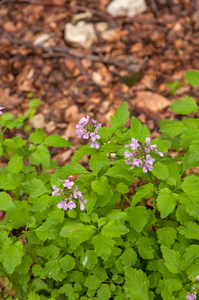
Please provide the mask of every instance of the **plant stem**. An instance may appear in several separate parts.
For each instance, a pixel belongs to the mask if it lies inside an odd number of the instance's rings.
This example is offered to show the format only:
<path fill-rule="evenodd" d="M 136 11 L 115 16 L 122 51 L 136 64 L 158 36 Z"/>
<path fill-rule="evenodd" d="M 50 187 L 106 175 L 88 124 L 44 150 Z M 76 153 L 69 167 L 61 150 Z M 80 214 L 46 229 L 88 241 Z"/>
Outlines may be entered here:
<path fill-rule="evenodd" d="M 154 195 L 153 207 L 153 211 L 152 209 L 150 217 L 145 227 L 144 232 L 146 234 L 150 226 L 151 225 L 155 215 L 157 207 L 156 209 L 156 198 Z"/>
<path fill-rule="evenodd" d="M 126 199 L 129 204 L 131 204 L 130 200 L 128 198 L 125 194 L 122 194 L 125 199 Z"/>

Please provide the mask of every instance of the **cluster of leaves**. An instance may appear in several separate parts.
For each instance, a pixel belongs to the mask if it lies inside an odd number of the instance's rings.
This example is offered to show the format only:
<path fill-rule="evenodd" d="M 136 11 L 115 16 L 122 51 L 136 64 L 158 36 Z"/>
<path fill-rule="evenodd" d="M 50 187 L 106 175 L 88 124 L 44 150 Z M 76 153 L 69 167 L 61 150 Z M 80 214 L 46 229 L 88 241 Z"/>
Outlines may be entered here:
<path fill-rule="evenodd" d="M 0 181 L 0 209 L 7 213 L 0 225 L 0 277 L 7 276 L 18 294 L 15 299 L 34 300 L 73 300 L 77 299 L 122 300 L 156 300 L 160 299 L 169 300 L 184 299 L 193 287 L 199 288 L 195 278 L 199 273 L 199 176 L 194 174 L 185 176 L 186 170 L 199 166 L 199 120 L 185 117 L 181 120 L 163 120 L 160 125 L 161 138 L 153 140 L 159 151 L 166 153 L 170 147 L 183 151 L 175 159 L 169 155 L 162 157 L 155 153 L 152 155 L 155 160 L 152 172 L 143 173 L 142 168 L 135 167 L 132 171 L 125 162 L 124 153 L 132 138 L 143 144 L 151 132 L 133 116 L 129 130 L 125 125 L 129 119 L 128 105 L 125 101 L 110 119 L 110 127 L 101 127 L 98 132 L 100 136 L 100 149 L 91 148 L 87 145 L 80 147 L 73 156 L 72 163 L 58 168 L 55 161 L 51 161 L 48 147 L 66 147 L 72 144 L 59 136 L 46 136 L 42 130 L 38 129 L 30 135 L 28 142 L 19 137 L 4 140 L 1 133 L 0 140 L 0 154 L 9 159 L 8 166 L 1 168 Z M 63 200 L 63 196 L 52 195 L 52 186 L 56 185 L 59 189 L 62 183 L 58 180 L 64 180 L 71 175 L 80 175 L 75 182 L 87 201 L 86 211 L 82 212 L 79 207 L 65 211 L 57 208 L 57 203 Z M 173 103 L 170 108 L 180 115 L 198 111 L 199 107 L 191 97 L 185 97 Z M 128 190 L 132 182 L 138 177 L 146 181 L 145 185 L 136 188 L 135 194 L 131 197 Z M 190 83 L 199 85 L 199 73 L 190 71 L 185 74 Z M 81 166 L 80 161 L 85 154 L 90 157 L 87 169 Z M 11 129 L 18 125 L 5 120 L 2 113 L 1 123 Z M 146 199 L 153 198 L 153 210 L 146 206 Z M 122 209 L 125 198 L 129 203 L 129 207 Z M 47 170 L 55 169 L 53 175 Z"/>

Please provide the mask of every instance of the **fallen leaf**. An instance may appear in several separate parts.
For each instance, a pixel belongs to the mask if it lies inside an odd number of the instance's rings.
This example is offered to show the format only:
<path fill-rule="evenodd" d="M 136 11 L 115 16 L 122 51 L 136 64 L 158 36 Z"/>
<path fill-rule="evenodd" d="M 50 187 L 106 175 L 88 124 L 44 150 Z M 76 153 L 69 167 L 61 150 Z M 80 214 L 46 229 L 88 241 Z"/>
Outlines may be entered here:
<path fill-rule="evenodd" d="M 138 109 L 148 110 L 152 113 L 157 113 L 157 112 L 162 110 L 167 107 L 171 104 L 171 101 L 161 95 L 157 94 L 158 93 L 153 93 L 149 91 L 137 91 L 137 93 L 136 102 L 135 102 Z"/>
<path fill-rule="evenodd" d="M 7 109 L 12 109 L 22 102 L 23 99 L 21 98 L 17 98 L 13 96 L 10 96 L 10 90 L 9 88 L 3 89 L 0 88 L 0 106 L 2 106 L 6 108 Z"/>

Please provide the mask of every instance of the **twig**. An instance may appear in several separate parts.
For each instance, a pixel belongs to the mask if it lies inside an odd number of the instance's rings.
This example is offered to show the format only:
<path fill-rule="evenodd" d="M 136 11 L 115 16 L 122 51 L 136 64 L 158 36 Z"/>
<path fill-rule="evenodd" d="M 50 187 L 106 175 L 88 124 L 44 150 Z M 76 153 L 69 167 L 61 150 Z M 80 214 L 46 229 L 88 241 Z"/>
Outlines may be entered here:
<path fill-rule="evenodd" d="M 153 8 L 156 18 L 159 18 L 160 16 L 156 5 L 155 0 L 150 0 L 152 8 Z"/>
<path fill-rule="evenodd" d="M 194 10 L 197 11 L 198 9 L 197 10 L 197 5 L 195 0 L 191 0 L 192 3 L 194 7 Z"/>

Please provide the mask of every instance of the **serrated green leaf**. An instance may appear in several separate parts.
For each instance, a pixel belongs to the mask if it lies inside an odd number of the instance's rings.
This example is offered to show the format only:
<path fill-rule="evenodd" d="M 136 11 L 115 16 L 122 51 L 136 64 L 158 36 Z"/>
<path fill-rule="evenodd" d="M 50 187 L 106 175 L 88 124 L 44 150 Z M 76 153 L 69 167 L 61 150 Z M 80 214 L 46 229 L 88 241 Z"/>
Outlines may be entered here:
<path fill-rule="evenodd" d="M 59 290 L 60 292 L 65 294 L 66 295 L 68 300 L 74 300 L 79 298 L 79 295 L 76 293 L 74 293 L 74 289 L 73 289 L 72 285 L 67 283 L 68 284 L 64 284 Z"/>
<path fill-rule="evenodd" d="M 146 274 L 141 270 L 137 270 L 126 266 L 125 268 L 124 266 L 125 280 L 124 289 L 126 293 L 126 296 L 131 300 L 141 300 L 146 299 L 144 300 L 149 300 L 148 292 L 148 288 L 149 284 Z"/>
<path fill-rule="evenodd" d="M 58 259 L 54 260 L 53 260 L 46 263 L 44 268 L 41 273 L 40 277 L 43 279 L 47 278 L 46 277 L 50 278 L 54 278 L 52 279 L 57 280 L 57 276 L 59 271 L 60 271 L 60 267 L 58 261 Z"/>
<path fill-rule="evenodd" d="M 48 260 L 51 259 L 55 259 L 59 256 L 60 250 L 58 247 L 52 244 L 50 244 L 50 245 L 37 250 L 37 254 L 42 257 L 43 257 Z"/>
<path fill-rule="evenodd" d="M 77 163 L 86 155 L 92 155 L 98 150 L 94 148 L 90 148 L 90 144 L 88 144 L 83 146 L 82 146 L 78 148 L 78 149 L 75 153 L 72 158 L 72 163 L 75 162 L 73 163 Z"/>
<path fill-rule="evenodd" d="M 186 202 L 182 203 L 186 205 L 181 205 L 179 204 L 176 211 L 176 218 L 181 224 L 185 224 L 183 223 L 190 221 L 194 221 L 194 219 L 188 212 L 191 210 L 189 209 L 193 209 L 195 213 L 196 208 L 194 207 L 190 207 L 191 203 L 191 202 L 190 200 L 190 204 Z M 182 202 L 182 198 L 180 198 L 180 202 Z M 187 204 L 188 206 L 188 211 L 187 208 Z M 185 197 L 188 199 L 186 196 Z"/>
<path fill-rule="evenodd" d="M 12 121 L 7 124 L 6 123 L 6 128 L 7 126 L 10 130 L 16 127 L 21 126 L 22 126 L 23 123 L 26 118 L 26 116 L 19 116 L 21 117 L 17 117 L 14 121 Z"/>
<path fill-rule="evenodd" d="M 77 247 L 78 246 L 85 241 L 91 238 L 91 237 L 94 233 L 95 229 L 95 227 L 91 225 L 84 225 L 83 223 L 79 223 L 75 221 L 67 221 L 59 234 L 63 237 L 69 238 L 70 240 L 70 246 L 72 249 L 76 249 Z"/>
<path fill-rule="evenodd" d="M 100 300 L 106 300 L 110 299 L 111 296 L 111 292 L 108 284 L 102 283 L 100 287 L 97 292 L 97 297 L 98 295 L 97 299 Z"/>
<path fill-rule="evenodd" d="M 122 263 L 124 266 L 128 266 L 130 267 L 134 265 L 136 263 L 137 259 L 137 255 L 135 251 L 131 248 L 127 248 L 123 253 L 121 256 Z"/>
<path fill-rule="evenodd" d="M 164 262 L 165 265 L 171 273 L 175 274 L 180 273 L 181 269 L 180 268 L 180 257 L 181 259 L 180 253 L 163 245 L 162 244 L 161 249 L 163 254 Z"/>
<path fill-rule="evenodd" d="M 130 112 L 128 110 L 128 103 L 126 102 L 124 102 L 116 111 L 114 115 L 110 117 L 110 123 L 112 127 L 112 132 L 114 132 L 116 128 L 120 127 L 126 124 L 129 119 Z"/>
<path fill-rule="evenodd" d="M 115 165 L 117 166 L 113 166 L 110 168 L 108 170 L 105 174 L 107 176 L 109 176 L 115 178 L 119 178 L 123 179 L 124 178 L 129 181 L 134 182 L 136 182 L 135 176 L 131 170 L 128 170 L 123 168 L 122 169 L 120 165 Z"/>
<path fill-rule="evenodd" d="M 195 71 L 186 71 L 185 76 L 185 78 L 189 83 L 190 84 L 197 86 L 199 86 L 199 72 Z"/>
<path fill-rule="evenodd" d="M 24 175 L 19 173 L 9 173 L 5 175 L 5 174 L 0 175 L 0 189 L 8 190 L 12 190 L 21 185 L 21 182 L 24 177 Z"/>
<path fill-rule="evenodd" d="M 177 236 L 177 232 L 176 232 L 175 228 L 169 227 L 165 227 L 163 228 L 159 228 L 161 229 L 157 230 L 157 234 L 158 242 L 163 245 L 170 248 L 171 246 L 174 242 Z"/>
<path fill-rule="evenodd" d="M 122 193 L 126 193 L 125 194 L 129 192 L 129 187 L 122 182 L 121 182 L 117 184 L 116 187 L 117 191 Z"/>
<path fill-rule="evenodd" d="M 199 259 L 197 258 L 194 263 L 190 265 L 186 271 L 187 274 L 189 278 L 192 282 L 196 281 L 196 276 L 198 276 L 199 272 Z"/>
<path fill-rule="evenodd" d="M 34 178 L 34 179 L 27 181 L 24 183 L 22 183 L 22 187 L 25 193 L 28 193 L 26 194 L 31 195 L 31 198 L 37 198 L 45 193 L 49 193 L 49 191 L 45 186 L 40 179 L 38 179 Z"/>
<path fill-rule="evenodd" d="M 41 265 L 37 264 L 34 264 L 32 268 L 33 275 L 36 276 L 34 277 L 40 276 L 42 269 Z"/>
<path fill-rule="evenodd" d="M 45 210 L 46 210 L 46 208 L 56 203 L 57 203 L 62 200 L 63 196 L 60 197 L 55 195 L 54 196 L 44 195 L 38 198 L 37 199 L 35 203 L 33 204 L 32 211 L 37 211 L 41 212 Z"/>
<path fill-rule="evenodd" d="M 184 115 L 192 113 L 192 112 L 195 113 L 197 112 L 199 107 L 197 105 L 194 99 L 191 97 L 186 96 L 186 97 L 180 99 L 176 101 L 172 104 L 170 105 L 170 109 L 174 111 L 178 114 L 184 114 Z"/>
<path fill-rule="evenodd" d="M 163 297 L 165 298 L 162 298 L 166 300 L 163 293 L 161 292 L 166 292 L 166 295 L 172 294 L 173 291 L 179 291 L 182 287 L 182 282 L 181 284 L 180 280 L 173 278 L 172 279 L 168 278 L 163 278 L 165 279 L 160 280 L 158 286 L 157 290 L 156 288 L 157 293 L 161 293 L 162 297 Z M 166 299 L 172 299 L 170 296 Z M 172 298 L 174 299 L 176 298 Z"/>
<path fill-rule="evenodd" d="M 102 281 L 96 276 L 94 275 L 88 275 L 87 277 L 84 285 L 90 289 L 95 290 L 97 290 L 99 287 Z"/>
<path fill-rule="evenodd" d="M 9 172 L 13 173 L 17 173 L 20 172 L 21 168 L 22 170 L 23 164 L 23 157 L 18 155 L 19 154 L 15 154 L 11 156 L 8 164 L 9 166 Z"/>
<path fill-rule="evenodd" d="M 191 174 L 186 176 L 182 185 L 181 186 L 186 195 L 187 196 L 191 199 L 193 203 L 197 206 L 199 202 L 198 200 L 199 188 L 199 176 L 198 176 L 194 174 Z"/>
<path fill-rule="evenodd" d="M 66 255 L 59 260 L 60 267 L 66 272 L 71 271 L 73 268 L 74 270 L 75 265 L 75 261 L 73 257 L 67 254 L 68 255 Z"/>
<path fill-rule="evenodd" d="M 135 189 L 136 191 L 135 195 L 133 197 L 132 201 L 132 205 L 135 205 L 143 199 L 147 199 L 151 197 L 153 194 L 154 189 L 154 185 L 150 183 L 148 184 L 146 184 Z"/>
<path fill-rule="evenodd" d="M 159 179 L 164 180 L 166 180 L 168 178 L 169 174 L 169 170 L 168 166 L 163 164 L 159 162 L 158 162 L 154 164 L 153 167 L 152 173 Z"/>
<path fill-rule="evenodd" d="M 171 142 L 167 140 L 164 140 L 160 138 L 157 138 L 152 140 L 152 144 L 156 144 L 157 146 L 158 151 L 161 152 L 166 153 L 171 145 Z"/>
<path fill-rule="evenodd" d="M 99 195 L 105 195 L 107 191 L 107 189 L 109 185 L 108 186 L 108 181 L 106 176 L 101 176 L 100 178 L 94 181 L 93 181 L 91 185 L 93 190 Z"/>
<path fill-rule="evenodd" d="M 32 263 L 33 262 L 31 257 L 30 255 L 26 255 L 24 256 L 23 257 L 21 263 L 21 264 L 16 267 L 15 271 L 20 274 L 26 274 L 28 273 Z"/>
<path fill-rule="evenodd" d="M 199 144 L 198 140 L 193 140 L 190 145 L 189 148 L 188 155 L 189 153 L 188 163 L 191 164 L 195 163 L 199 161 Z"/>
<path fill-rule="evenodd" d="M 183 258 L 182 265 L 182 270 L 184 271 L 199 258 L 199 245 L 191 245 L 186 249 L 186 253 L 183 255 L 182 260 Z"/>
<path fill-rule="evenodd" d="M 28 300 L 40 300 L 40 296 L 34 292 L 33 291 L 29 293 L 31 294 L 28 295 Z"/>
<path fill-rule="evenodd" d="M 164 119 L 164 120 L 160 122 L 160 132 L 161 132 L 172 138 L 173 138 L 178 135 L 182 133 L 183 131 L 187 130 L 187 127 L 180 121 L 176 120 L 172 120 Z"/>
<path fill-rule="evenodd" d="M 104 168 L 106 170 L 110 165 L 110 160 L 109 160 L 107 155 L 105 153 L 101 152 L 96 152 L 98 153 L 93 154 L 89 162 L 89 166 L 92 171 L 96 171 L 102 168 Z"/>
<path fill-rule="evenodd" d="M 146 224 L 148 220 L 149 216 L 148 212 L 146 208 L 147 207 L 141 206 L 134 206 L 136 207 L 131 207 L 129 213 L 128 211 L 129 218 L 130 216 L 129 222 L 131 227 L 134 228 L 137 232 L 141 232 Z"/>
<path fill-rule="evenodd" d="M 93 250 L 89 250 L 87 249 L 81 257 L 81 264 L 89 270 L 92 270 L 94 266 L 98 263 L 97 255 L 96 254 Z"/>
<path fill-rule="evenodd" d="M 131 126 L 129 132 L 129 136 L 139 141 L 144 145 L 145 143 L 146 137 L 150 136 L 150 132 L 146 125 L 141 124 L 141 123 L 136 117 L 132 117 Z"/>
<path fill-rule="evenodd" d="M 38 163 L 42 163 L 45 167 L 49 167 L 50 163 L 50 157 L 49 150 L 45 147 L 47 146 L 41 145 L 37 146 L 37 147 L 36 151 L 31 154 L 32 158 L 38 162 Z"/>
<path fill-rule="evenodd" d="M 41 128 L 37 129 L 36 130 L 34 133 L 30 134 L 29 140 L 34 144 L 42 144 L 44 141 L 46 137 L 46 135 Z"/>
<path fill-rule="evenodd" d="M 122 147 L 124 146 L 119 145 L 114 142 L 110 142 L 110 143 L 105 144 L 102 146 L 102 150 L 107 153 L 113 153 L 117 151 Z"/>
<path fill-rule="evenodd" d="M 16 207 L 16 209 L 8 211 L 6 217 L 9 221 L 9 219 L 12 220 L 13 228 L 15 229 L 19 229 L 17 228 L 23 227 L 28 224 L 28 222 L 30 218 L 30 214 L 29 212 L 31 209 L 30 205 L 28 205 L 27 201 L 22 200 L 20 201 L 15 200 L 14 203 Z"/>
<path fill-rule="evenodd" d="M 151 247 L 154 243 L 150 238 L 146 237 L 139 237 L 135 245 L 137 246 L 139 254 L 142 258 L 147 259 L 153 259 L 154 257 L 154 252 L 155 250 Z"/>
<path fill-rule="evenodd" d="M 161 218 L 165 218 L 166 217 L 171 213 L 172 213 L 177 203 L 178 195 L 179 194 L 174 193 L 169 189 L 167 188 L 163 188 L 165 189 L 161 189 L 157 198 L 157 204 L 158 210 L 159 210 L 161 214 Z"/>
<path fill-rule="evenodd" d="M 62 147 L 73 146 L 73 144 L 65 139 L 58 135 L 52 135 L 51 136 L 44 138 L 46 139 L 42 142 L 47 146 L 54 147 Z"/>
<path fill-rule="evenodd" d="M 178 231 L 181 233 L 179 234 L 185 235 L 186 238 L 191 239 L 195 239 L 199 240 L 199 226 L 194 222 L 189 221 L 191 222 L 186 222 L 185 221 L 184 226 L 180 226 L 178 229 Z"/>
<path fill-rule="evenodd" d="M 50 224 L 49 222 L 44 222 L 42 225 L 35 230 L 36 234 L 41 241 L 44 241 L 48 239 L 54 239 L 55 237 L 55 224 L 53 223 Z"/>
<path fill-rule="evenodd" d="M 124 234 L 129 232 L 129 229 L 125 226 L 118 220 L 111 220 L 109 223 L 102 227 L 101 234 L 108 237 L 119 237 Z"/>
<path fill-rule="evenodd" d="M 16 266 L 20 264 L 23 256 L 23 244 L 20 242 L 16 242 L 16 243 L 4 246 L 4 248 L 2 249 L 0 249 L 0 261 L 2 262 L 3 266 L 6 270 L 8 274 L 12 274 L 13 273 Z"/>
<path fill-rule="evenodd" d="M 80 165 L 81 164 L 75 163 L 74 162 L 70 164 L 66 164 L 63 168 L 57 167 L 56 173 L 57 173 L 64 179 L 66 179 L 68 176 L 73 175 L 89 174 L 89 173 L 85 168 Z"/>
<path fill-rule="evenodd" d="M 0 210 L 4 210 L 5 211 L 15 209 L 16 207 L 10 196 L 10 195 L 5 192 L 0 192 Z"/>
<path fill-rule="evenodd" d="M 100 233 L 93 237 L 92 242 L 94 246 L 95 250 L 95 251 L 103 260 L 107 260 L 109 257 L 115 244 L 115 241 L 105 236 L 104 236 Z"/>

